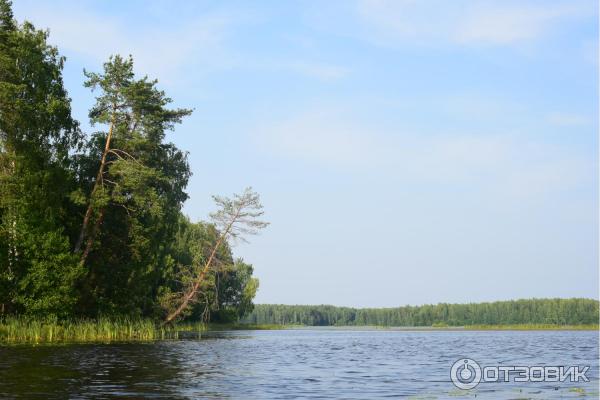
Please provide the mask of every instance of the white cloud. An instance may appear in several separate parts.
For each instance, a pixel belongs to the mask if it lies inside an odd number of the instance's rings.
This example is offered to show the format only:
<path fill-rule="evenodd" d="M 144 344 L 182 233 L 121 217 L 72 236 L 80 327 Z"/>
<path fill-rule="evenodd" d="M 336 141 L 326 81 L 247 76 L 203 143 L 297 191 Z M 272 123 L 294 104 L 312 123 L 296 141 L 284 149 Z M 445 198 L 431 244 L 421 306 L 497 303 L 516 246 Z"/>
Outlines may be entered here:
<path fill-rule="evenodd" d="M 512 44 L 536 39 L 549 32 L 553 24 L 568 18 L 595 15 L 589 7 L 591 2 L 555 2 L 499 1 L 495 2 L 485 1 L 451 1 L 377 0 L 358 0 L 357 16 L 366 28 L 365 33 L 372 40 L 385 44 L 395 44 L 399 42 L 422 43 L 451 43 L 463 45 L 471 44 L 500 45 Z"/>
<path fill-rule="evenodd" d="M 351 73 L 350 69 L 339 65 L 315 61 L 305 61 L 299 60 L 295 61 L 291 61 L 284 58 L 262 58 L 249 56 L 245 58 L 243 66 L 245 68 L 263 71 L 268 71 L 276 73 L 290 73 L 301 76 L 327 82 L 337 81 L 347 77 Z"/>
<path fill-rule="evenodd" d="M 368 161 L 368 157 L 381 151 L 379 144 L 347 124 L 341 123 L 333 113 L 312 112 L 282 122 L 271 124 L 260 129 L 258 136 L 260 143 L 278 154 L 283 154 L 296 158 L 332 164 L 348 165 L 361 164 Z"/>
<path fill-rule="evenodd" d="M 589 40 L 589 39 L 583 42 L 581 50 L 583 54 L 583 58 L 588 62 L 595 66 L 597 68 L 599 64 L 599 44 L 597 38 L 596 38 Z"/>
<path fill-rule="evenodd" d="M 465 172 L 474 167 L 493 166 L 506 156 L 508 141 L 501 137 L 490 135 L 454 135 L 450 134 L 422 135 L 402 129 L 383 131 L 358 121 L 351 112 L 337 109 L 322 110 L 306 112 L 295 117 L 261 128 L 258 137 L 261 144 L 270 149 L 275 154 L 333 166 L 370 168 L 393 167 L 405 172 L 414 171 L 419 176 L 436 177 L 454 175 Z"/>
<path fill-rule="evenodd" d="M 345 77 L 350 72 L 347 68 L 333 64 L 302 60 L 290 60 L 285 58 L 263 59 L 242 49 L 235 48 L 233 39 L 243 25 L 258 23 L 263 19 L 250 10 L 235 10 L 223 7 L 213 10 L 195 10 L 193 4 L 182 4 L 174 10 L 162 3 L 149 2 L 143 17 L 136 16 L 135 24 L 129 21 L 130 13 L 106 15 L 85 7 L 85 3 L 57 2 L 52 4 L 33 1 L 21 3 L 15 8 L 18 18 L 22 15 L 40 28 L 48 28 L 50 32 L 50 42 L 58 46 L 64 55 L 82 57 L 88 62 L 99 64 L 107 60 L 112 54 L 133 55 L 137 71 L 143 71 L 151 77 L 157 77 L 163 83 L 181 79 L 185 71 L 202 72 L 235 68 L 240 69 L 245 68 L 289 72 L 324 81 L 334 81 Z M 165 15 L 169 16 L 164 23 L 149 23 L 144 19 L 159 20 Z M 171 22 L 174 16 L 179 24 Z M 186 7 L 194 9 L 185 11 Z"/>
<path fill-rule="evenodd" d="M 361 122 L 351 113 L 333 109 L 307 112 L 275 124 L 265 125 L 254 133 L 258 146 L 268 151 L 272 156 L 301 161 L 342 170 L 351 173 L 358 170 L 368 173 L 382 174 L 394 180 L 409 182 L 424 182 L 448 184 L 464 183 L 475 184 L 477 188 L 519 197 L 559 190 L 578 184 L 589 178 L 589 162 L 563 148 L 524 138 L 520 135 L 508 133 L 504 134 L 483 132 L 426 134 L 406 131 L 402 128 L 382 130 Z"/>
<path fill-rule="evenodd" d="M 584 115 L 568 113 L 563 113 L 557 112 L 555 113 L 551 113 L 546 116 L 547 122 L 551 124 L 556 126 L 575 127 L 588 125 L 590 123 L 590 119 Z"/>
<path fill-rule="evenodd" d="M 302 63 L 291 63 L 287 68 L 303 75 L 325 81 L 332 81 L 344 78 L 349 74 L 349 69 L 341 66 L 324 64 L 300 62 Z"/>
<path fill-rule="evenodd" d="M 81 57 L 96 63 L 105 62 L 111 54 L 133 55 L 138 70 L 146 72 L 152 77 L 157 77 L 163 81 L 177 75 L 185 64 L 199 57 L 203 58 L 205 67 L 210 68 L 226 62 L 222 43 L 234 21 L 234 16 L 225 14 L 207 13 L 185 21 L 174 29 L 170 26 L 153 25 L 148 28 L 140 24 L 130 24 L 125 17 L 119 18 L 92 12 L 79 5 L 58 2 L 52 5 L 48 3 L 31 5 L 25 10 L 17 9 L 38 27 L 50 29 L 50 42 L 57 45 L 64 54 Z"/>
<path fill-rule="evenodd" d="M 564 18 L 580 15 L 582 10 L 573 4 L 563 4 L 542 3 L 535 6 L 524 3 L 518 4 L 507 4 L 499 3 L 492 5 L 484 6 L 474 3 L 475 7 L 468 11 L 464 19 L 457 24 L 453 37 L 459 43 L 507 44 L 534 39 L 548 31 L 552 23 Z"/>

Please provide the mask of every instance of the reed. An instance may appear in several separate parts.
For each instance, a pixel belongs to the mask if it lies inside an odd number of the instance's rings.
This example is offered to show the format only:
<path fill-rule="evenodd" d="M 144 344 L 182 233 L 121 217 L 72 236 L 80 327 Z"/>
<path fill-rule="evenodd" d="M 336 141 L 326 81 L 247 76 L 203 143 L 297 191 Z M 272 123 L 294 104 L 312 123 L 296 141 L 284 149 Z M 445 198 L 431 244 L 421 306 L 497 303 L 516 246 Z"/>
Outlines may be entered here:
<path fill-rule="evenodd" d="M 43 320 L 21 317 L 7 317 L 0 320 L 0 343 L 7 344 L 27 344 L 81 342 L 107 342 L 130 341 L 148 341 L 177 337 L 176 328 L 158 328 L 152 320 L 124 318 L 100 318 L 96 320 L 89 320 L 85 319 L 68 321 Z"/>
<path fill-rule="evenodd" d="M 170 326 L 158 324 L 149 319 L 117 318 L 82 319 L 66 321 L 39 319 L 14 316 L 0 318 L 0 345 L 13 344 L 75 343 L 98 343 L 144 341 L 149 341 L 199 337 L 201 333 L 210 330 L 250 330 L 281 329 L 286 328 L 280 325 L 264 324 L 240 324 L 236 323 L 224 324 L 208 324 L 197 322 L 185 322 Z"/>

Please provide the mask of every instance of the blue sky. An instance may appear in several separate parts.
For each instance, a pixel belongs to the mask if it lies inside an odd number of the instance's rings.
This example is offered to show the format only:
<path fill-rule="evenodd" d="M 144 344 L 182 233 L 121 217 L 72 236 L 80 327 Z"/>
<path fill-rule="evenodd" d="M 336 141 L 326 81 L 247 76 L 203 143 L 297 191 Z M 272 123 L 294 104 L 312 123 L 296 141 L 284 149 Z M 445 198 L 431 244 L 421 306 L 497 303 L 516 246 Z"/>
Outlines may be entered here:
<path fill-rule="evenodd" d="M 86 116 L 94 97 L 82 85 L 82 68 L 97 71 L 111 53 L 133 54 L 137 72 L 156 78 L 178 106 L 193 107 L 196 112 L 168 137 L 189 154 L 193 172 L 185 212 L 194 220 L 203 219 L 212 209 L 210 194 L 230 194 L 250 185 L 260 192 L 271 226 L 248 245 L 236 246 L 235 253 L 254 265 L 261 284 L 256 303 L 388 306 L 444 302 L 463 302 L 536 297 L 598 297 L 598 6 L 596 1 L 297 1 L 206 1 L 14 1 L 15 16 L 50 30 L 50 39 L 67 58 L 65 77 L 76 117 L 87 127 Z"/>

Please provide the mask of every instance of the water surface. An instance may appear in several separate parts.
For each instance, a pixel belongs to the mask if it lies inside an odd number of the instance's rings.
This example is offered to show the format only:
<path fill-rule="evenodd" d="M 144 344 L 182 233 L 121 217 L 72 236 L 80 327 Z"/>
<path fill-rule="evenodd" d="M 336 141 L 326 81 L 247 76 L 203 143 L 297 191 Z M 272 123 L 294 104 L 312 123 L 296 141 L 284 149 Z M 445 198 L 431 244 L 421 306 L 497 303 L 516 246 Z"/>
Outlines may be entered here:
<path fill-rule="evenodd" d="M 0 347 L 0 398 L 62 398 L 87 399 L 110 398 L 159 398 L 180 399 L 203 398 L 341 398 L 352 399 L 397 398 L 420 398 L 538 399 L 598 398 L 598 331 L 431 331 L 357 330 L 343 329 L 300 329 L 300 330 L 212 332 L 199 340 L 168 341 L 139 344 L 89 344 Z M 484 365 L 590 365 L 590 383 L 482 383 L 476 389 L 465 391 L 455 388 L 450 381 L 450 369 L 453 362 L 462 357 L 469 357 Z"/>

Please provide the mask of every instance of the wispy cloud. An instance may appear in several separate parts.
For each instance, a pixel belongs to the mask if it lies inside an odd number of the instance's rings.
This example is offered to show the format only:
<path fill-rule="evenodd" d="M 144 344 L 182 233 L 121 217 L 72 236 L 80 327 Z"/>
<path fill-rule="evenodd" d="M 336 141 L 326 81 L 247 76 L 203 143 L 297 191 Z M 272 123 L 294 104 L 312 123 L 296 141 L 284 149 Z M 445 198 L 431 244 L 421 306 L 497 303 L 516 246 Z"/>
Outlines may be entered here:
<path fill-rule="evenodd" d="M 508 45 L 536 39 L 549 32 L 554 24 L 566 19 L 594 15 L 591 2 L 546 2 L 512 1 L 492 2 L 452 1 L 374 0 L 358 0 L 357 15 L 366 28 L 366 32 L 374 40 L 389 44 L 400 42 L 423 43 L 436 42 L 466 45 Z"/>
<path fill-rule="evenodd" d="M 585 15 L 585 9 L 576 3 L 539 3 L 535 5 L 524 3 L 498 3 L 491 5 L 486 5 L 475 3 L 473 8 L 468 11 L 464 19 L 457 24 L 453 37 L 458 43 L 476 43 L 501 45 L 536 39 L 550 30 L 552 24 L 558 22 L 562 19 Z"/>
<path fill-rule="evenodd" d="M 405 180 L 459 180 L 483 173 L 488 173 L 508 158 L 513 147 L 509 139 L 492 135 L 460 134 L 422 134 L 402 129 L 384 131 L 374 126 L 357 121 L 351 114 L 329 109 L 325 111 L 308 112 L 278 123 L 262 128 L 258 136 L 261 147 L 269 149 L 276 156 L 304 161 L 315 164 L 351 171 L 358 169 L 369 171 L 383 170 L 396 172 L 396 177 Z"/>
<path fill-rule="evenodd" d="M 275 73 L 291 74 L 324 82 L 334 82 L 348 77 L 351 73 L 351 69 L 337 64 L 311 60 L 308 56 L 305 60 L 295 57 L 273 57 L 247 56 L 239 67 L 251 70 L 264 71 Z"/>
<path fill-rule="evenodd" d="M 469 132 L 457 133 L 421 134 L 401 128 L 384 130 L 357 120 L 351 113 L 333 109 L 305 112 L 304 113 L 278 123 L 262 126 L 255 135 L 261 148 L 268 149 L 272 156 L 301 161 L 337 169 L 351 173 L 358 170 L 368 173 L 378 173 L 384 171 L 395 180 L 404 181 L 451 184 L 472 182 L 479 186 L 511 193 L 517 196 L 559 190 L 578 184 L 588 178 L 589 164 L 562 148 L 528 139 L 512 133 Z"/>
<path fill-rule="evenodd" d="M 206 13 L 185 21 L 174 29 L 172 25 L 162 28 L 156 25 L 146 26 L 131 23 L 125 17 L 121 18 L 101 14 L 85 8 L 81 5 L 65 4 L 58 2 L 52 6 L 48 3 L 39 4 L 25 11 L 26 17 L 38 26 L 50 29 L 50 41 L 58 46 L 67 55 L 82 57 L 93 62 L 104 62 L 111 54 L 133 55 L 140 70 L 147 72 L 151 76 L 171 80 L 188 62 L 203 56 L 205 68 L 220 66 L 227 61 L 223 43 L 236 17 L 225 13 Z"/>
<path fill-rule="evenodd" d="M 371 156 L 376 155 L 384 150 L 377 141 L 367 135 L 363 131 L 341 121 L 336 111 L 328 110 L 328 112 L 310 112 L 282 121 L 266 124 L 257 130 L 256 136 L 262 145 L 276 154 L 294 158 L 333 165 L 358 165 L 369 162 Z"/>
<path fill-rule="evenodd" d="M 347 77 L 350 72 L 349 68 L 335 65 L 316 63 L 299 62 L 301 63 L 289 63 L 286 68 L 306 76 L 316 78 L 325 81 L 335 81 Z"/>
<path fill-rule="evenodd" d="M 547 122 L 554 126 L 577 127 L 589 125 L 591 121 L 587 116 L 579 114 L 568 113 L 554 112 L 556 113 L 551 113 L 546 116 Z"/>
<path fill-rule="evenodd" d="M 26 3 L 21 5 L 23 14 L 36 25 L 50 30 L 50 42 L 59 46 L 62 52 L 70 56 L 82 57 L 87 61 L 98 63 L 105 61 L 111 54 L 133 55 L 138 69 L 165 82 L 181 79 L 185 72 L 206 72 L 234 69 L 253 69 L 288 72 L 323 81 L 334 81 L 348 76 L 349 69 L 339 65 L 302 59 L 298 57 L 279 57 L 266 60 L 235 45 L 244 27 L 259 23 L 264 18 L 251 10 L 232 9 L 225 6 L 191 11 L 187 14 L 180 10 L 178 23 L 148 23 L 145 19 L 161 21 L 161 14 L 174 14 L 161 3 L 150 2 L 144 17 L 136 16 L 136 21 L 132 24 L 129 13 L 105 15 L 82 3 L 76 5 L 59 1 L 53 4 Z M 187 4 L 181 4 L 182 8 L 195 8 Z"/>

